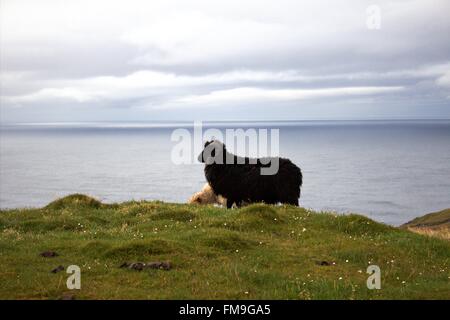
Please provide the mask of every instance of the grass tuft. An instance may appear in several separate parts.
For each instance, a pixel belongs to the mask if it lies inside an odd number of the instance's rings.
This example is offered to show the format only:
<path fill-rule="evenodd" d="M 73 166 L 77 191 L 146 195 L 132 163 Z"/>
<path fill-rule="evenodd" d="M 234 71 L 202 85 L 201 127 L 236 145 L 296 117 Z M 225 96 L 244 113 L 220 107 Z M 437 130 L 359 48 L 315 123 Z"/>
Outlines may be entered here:
<path fill-rule="evenodd" d="M 103 206 L 101 202 L 91 197 L 81 194 L 73 194 L 56 200 L 52 202 L 45 207 L 46 209 L 55 210 L 60 210 L 65 208 L 78 207 L 99 208 Z"/>
<path fill-rule="evenodd" d="M 196 215 L 196 214 L 186 209 L 172 208 L 170 208 L 165 210 L 161 210 L 157 212 L 149 217 L 153 220 L 164 220 L 179 221 L 184 222 L 189 221 L 195 219 Z"/>
<path fill-rule="evenodd" d="M 210 247 L 219 249 L 223 250 L 234 251 L 242 249 L 247 249 L 255 245 L 256 242 L 244 238 L 235 233 L 228 232 L 230 233 L 226 233 L 210 237 L 204 240 L 204 244 Z"/>
<path fill-rule="evenodd" d="M 103 256 L 107 258 L 122 259 L 126 260 L 133 259 L 146 259 L 154 255 L 158 255 L 172 252 L 176 249 L 173 244 L 161 239 L 155 239 L 157 240 L 134 241 L 117 246 L 106 251 Z"/>

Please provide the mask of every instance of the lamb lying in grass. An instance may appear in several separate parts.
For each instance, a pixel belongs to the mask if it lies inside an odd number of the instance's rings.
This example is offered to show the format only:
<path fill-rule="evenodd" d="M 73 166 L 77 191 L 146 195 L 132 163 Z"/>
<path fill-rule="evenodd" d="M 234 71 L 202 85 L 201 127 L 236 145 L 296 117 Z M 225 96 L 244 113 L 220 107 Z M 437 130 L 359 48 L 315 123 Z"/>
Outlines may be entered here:
<path fill-rule="evenodd" d="M 198 204 L 202 205 L 213 204 L 217 204 L 225 206 L 227 202 L 225 198 L 221 196 L 216 195 L 209 184 L 207 182 L 202 189 L 202 190 L 194 194 L 188 201 L 189 204 Z"/>

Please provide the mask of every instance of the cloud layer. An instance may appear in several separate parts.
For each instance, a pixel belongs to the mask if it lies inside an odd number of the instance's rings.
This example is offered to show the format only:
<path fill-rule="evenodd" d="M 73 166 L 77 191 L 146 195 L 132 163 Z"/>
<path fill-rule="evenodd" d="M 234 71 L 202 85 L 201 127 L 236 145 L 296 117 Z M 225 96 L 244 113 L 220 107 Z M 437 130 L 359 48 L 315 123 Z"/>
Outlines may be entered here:
<path fill-rule="evenodd" d="M 371 30 L 366 26 L 367 10 L 372 1 L 347 1 L 338 3 L 326 1 L 219 1 L 130 1 L 125 4 L 118 1 L 40 1 L 2 0 L 0 13 L 1 113 L 2 121 L 55 121 L 189 119 L 271 119 L 404 117 L 450 117 L 450 43 L 447 38 L 450 33 L 450 3 L 444 0 L 377 1 L 380 11 L 380 30 Z"/>

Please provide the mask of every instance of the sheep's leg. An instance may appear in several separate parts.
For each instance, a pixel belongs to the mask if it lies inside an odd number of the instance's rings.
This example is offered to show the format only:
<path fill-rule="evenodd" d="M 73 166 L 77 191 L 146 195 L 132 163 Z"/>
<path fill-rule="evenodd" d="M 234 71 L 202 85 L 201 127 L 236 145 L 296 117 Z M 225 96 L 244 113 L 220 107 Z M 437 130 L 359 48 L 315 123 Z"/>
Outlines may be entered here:
<path fill-rule="evenodd" d="M 232 205 L 233 205 L 234 201 L 233 199 L 227 199 L 227 209 L 231 209 Z"/>

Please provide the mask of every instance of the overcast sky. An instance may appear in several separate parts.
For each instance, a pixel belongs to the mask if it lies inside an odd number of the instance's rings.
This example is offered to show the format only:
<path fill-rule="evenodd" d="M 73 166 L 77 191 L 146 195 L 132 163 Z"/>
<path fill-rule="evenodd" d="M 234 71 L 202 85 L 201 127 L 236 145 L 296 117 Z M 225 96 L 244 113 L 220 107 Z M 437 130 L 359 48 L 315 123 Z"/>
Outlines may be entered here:
<path fill-rule="evenodd" d="M 350 1 L 287 1 L 283 0 L 171 1 L 111 1 L 44 1 L 0 0 L 1 122 L 95 121 L 245 119 L 352 119 L 395 118 L 450 118 L 450 0 Z M 377 8 L 381 13 L 377 29 Z"/>

